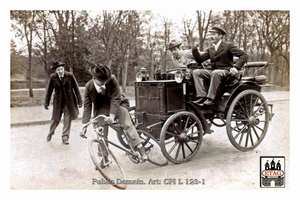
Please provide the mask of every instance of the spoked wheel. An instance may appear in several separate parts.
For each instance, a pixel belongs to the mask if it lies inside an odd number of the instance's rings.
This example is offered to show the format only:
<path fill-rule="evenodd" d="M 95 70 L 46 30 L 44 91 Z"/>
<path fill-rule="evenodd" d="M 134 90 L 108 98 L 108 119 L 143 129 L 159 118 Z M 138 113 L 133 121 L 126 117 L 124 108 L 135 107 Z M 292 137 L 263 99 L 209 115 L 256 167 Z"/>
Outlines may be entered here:
<path fill-rule="evenodd" d="M 227 123 L 226 127 L 227 129 L 227 134 L 232 145 L 239 150 L 244 151 L 252 150 L 258 146 L 262 141 L 266 135 L 269 123 L 269 111 L 267 103 L 265 99 L 258 91 L 252 90 L 245 90 L 236 96 L 232 102 L 229 108 L 226 119 Z"/>
<path fill-rule="evenodd" d="M 192 159 L 196 154 L 201 145 L 203 137 L 203 130 L 202 125 L 200 121 L 196 115 L 190 112 L 184 111 L 175 114 L 169 117 L 164 124 L 161 131 L 160 138 L 160 143 L 162 152 L 167 159 L 172 162 L 177 164 L 186 162 Z"/>
<path fill-rule="evenodd" d="M 139 135 L 143 142 L 142 142 L 148 156 L 148 161 L 152 163 L 153 164 L 160 166 L 164 166 L 168 164 L 168 161 L 163 154 L 159 143 L 153 136 L 146 132 L 142 130 L 137 130 Z"/>
<path fill-rule="evenodd" d="M 113 153 L 107 148 L 105 146 L 102 142 L 96 139 L 94 139 L 90 141 L 89 148 L 89 153 L 93 162 L 97 169 L 107 181 L 107 183 L 108 183 L 119 189 L 125 189 L 126 185 L 125 181 L 126 181 L 125 175 L 122 169 Z"/>

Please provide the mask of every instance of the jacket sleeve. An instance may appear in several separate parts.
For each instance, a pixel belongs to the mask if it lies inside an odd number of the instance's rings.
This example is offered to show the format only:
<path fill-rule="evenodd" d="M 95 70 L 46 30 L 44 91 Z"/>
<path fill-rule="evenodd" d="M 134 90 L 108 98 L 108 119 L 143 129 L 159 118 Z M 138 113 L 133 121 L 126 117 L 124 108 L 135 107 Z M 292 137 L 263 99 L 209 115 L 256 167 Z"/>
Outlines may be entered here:
<path fill-rule="evenodd" d="M 110 108 L 110 114 L 112 114 L 117 115 L 117 111 L 118 112 L 121 101 L 121 94 L 120 87 L 118 81 L 115 77 L 114 75 L 113 75 L 110 81 L 111 81 L 112 91 L 111 95 Z"/>
<path fill-rule="evenodd" d="M 236 63 L 235 66 L 237 69 L 241 69 L 244 65 L 246 62 L 247 64 L 248 56 L 245 51 L 244 51 L 240 49 L 236 46 L 232 44 L 231 49 L 230 47 L 230 52 L 235 56 L 239 58 Z"/>
<path fill-rule="evenodd" d="M 45 100 L 44 104 L 45 106 L 49 106 L 51 97 L 53 90 L 53 82 L 52 77 L 51 75 L 47 85 L 46 90 Z"/>
<path fill-rule="evenodd" d="M 71 74 L 72 78 L 72 86 L 73 90 L 75 93 L 78 101 L 78 105 L 82 105 L 82 100 L 81 95 L 78 84 L 76 80 L 76 79 L 73 74 Z"/>
<path fill-rule="evenodd" d="M 210 58 L 209 55 L 208 50 L 202 52 L 201 50 L 201 55 L 197 48 L 193 48 L 192 51 L 193 56 L 195 60 L 198 64 L 200 64 L 205 61 L 209 59 Z"/>
<path fill-rule="evenodd" d="M 85 87 L 84 96 L 84 109 L 82 119 L 82 124 L 85 124 L 89 122 L 91 117 L 92 109 L 92 100 L 90 96 L 89 95 L 88 88 L 88 84 L 91 82 L 88 82 Z"/>

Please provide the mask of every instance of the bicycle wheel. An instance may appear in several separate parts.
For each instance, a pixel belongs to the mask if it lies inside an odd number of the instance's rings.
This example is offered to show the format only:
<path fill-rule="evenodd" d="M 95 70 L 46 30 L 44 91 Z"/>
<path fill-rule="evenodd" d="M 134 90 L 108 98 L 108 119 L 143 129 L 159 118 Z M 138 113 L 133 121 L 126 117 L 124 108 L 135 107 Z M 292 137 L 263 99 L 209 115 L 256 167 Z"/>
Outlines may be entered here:
<path fill-rule="evenodd" d="M 107 182 L 108 183 L 119 189 L 125 189 L 126 187 L 126 181 L 125 174 L 123 170 L 119 164 L 116 158 L 110 149 L 105 147 L 105 145 L 100 141 L 96 139 L 94 139 L 90 141 L 89 148 L 89 153 L 94 164 L 97 168 L 97 169 L 102 175 L 106 180 Z"/>
<path fill-rule="evenodd" d="M 161 148 L 158 141 L 151 135 L 148 133 L 142 130 L 137 130 L 139 135 L 143 142 L 142 143 L 145 148 L 146 152 L 146 153 L 148 156 L 148 161 L 152 163 L 153 164 L 160 166 L 164 166 L 168 164 L 168 160 L 166 159 L 161 151 Z"/>

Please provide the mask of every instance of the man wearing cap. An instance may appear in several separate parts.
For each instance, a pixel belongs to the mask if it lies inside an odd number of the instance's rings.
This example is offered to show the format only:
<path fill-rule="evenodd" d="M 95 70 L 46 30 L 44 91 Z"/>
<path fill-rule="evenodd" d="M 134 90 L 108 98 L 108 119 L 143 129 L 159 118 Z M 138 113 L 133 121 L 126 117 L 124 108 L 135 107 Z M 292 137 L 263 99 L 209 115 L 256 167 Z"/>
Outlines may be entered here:
<path fill-rule="evenodd" d="M 213 27 L 210 31 L 210 39 L 214 45 L 206 50 L 200 54 L 196 47 L 196 44 L 191 44 L 192 48 L 192 52 L 195 59 L 198 63 L 201 63 L 209 59 L 210 59 L 212 69 L 197 69 L 193 71 L 193 75 L 196 91 L 197 100 L 193 103 L 204 103 L 204 105 L 212 105 L 219 85 L 222 79 L 229 75 L 234 76 L 238 73 L 238 70 L 242 68 L 247 61 L 248 57 L 246 53 L 233 44 L 234 43 L 224 41 L 223 38 L 226 33 L 224 29 L 217 27 Z M 210 80 L 210 86 L 207 92 L 204 86 L 204 80 Z M 235 66 L 233 66 L 233 58 L 234 56 L 238 58 L 236 62 Z"/>
<path fill-rule="evenodd" d="M 175 63 L 175 67 L 186 67 L 190 64 L 195 64 L 196 66 L 196 63 L 192 53 L 192 50 L 190 49 L 186 50 L 182 50 L 181 48 L 181 44 L 183 44 L 177 40 L 172 40 L 169 45 L 168 50 L 170 50 L 173 56 Z"/>
<path fill-rule="evenodd" d="M 54 62 L 52 68 L 56 71 L 51 75 L 46 89 L 45 102 L 44 106 L 47 111 L 49 109 L 49 105 L 53 90 L 54 93 L 52 119 L 49 132 L 46 140 L 49 142 L 54 134 L 55 130 L 59 123 L 63 113 L 64 115 L 63 119 L 63 123 L 62 142 L 65 144 L 69 144 L 69 138 L 71 125 L 71 121 L 77 118 L 79 113 L 79 110 L 77 106 L 82 107 L 82 100 L 78 84 L 75 78 L 72 73 L 68 72 L 64 69 L 65 64 L 60 62 Z"/>
<path fill-rule="evenodd" d="M 89 70 L 93 77 L 85 86 L 84 99 L 84 110 L 82 120 L 83 125 L 89 122 L 91 117 L 93 107 L 93 116 L 95 117 L 101 114 L 104 115 L 109 116 L 109 123 L 115 122 L 117 118 L 119 122 L 129 136 L 133 146 L 139 151 L 141 155 L 143 160 L 147 160 L 147 156 L 141 140 L 131 120 L 129 113 L 127 109 L 129 106 L 129 101 L 121 93 L 119 84 L 115 76 L 111 74 L 110 70 L 107 66 L 100 64 L 93 64 Z M 86 131 L 85 127 L 79 136 L 84 137 Z M 106 138 L 108 134 L 108 127 L 106 126 L 104 133 Z M 111 127 L 115 129 L 118 133 L 119 130 L 111 124 Z"/>

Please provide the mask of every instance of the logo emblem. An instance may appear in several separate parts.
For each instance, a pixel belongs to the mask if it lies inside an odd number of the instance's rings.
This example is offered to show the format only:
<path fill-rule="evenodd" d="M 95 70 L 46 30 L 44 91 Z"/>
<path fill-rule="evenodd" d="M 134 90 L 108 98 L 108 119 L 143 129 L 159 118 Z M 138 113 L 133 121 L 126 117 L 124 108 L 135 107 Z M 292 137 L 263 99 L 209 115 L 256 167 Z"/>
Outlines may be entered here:
<path fill-rule="evenodd" d="M 260 159 L 260 187 L 263 188 L 284 188 L 285 186 L 285 157 L 283 156 L 261 156 Z"/>

